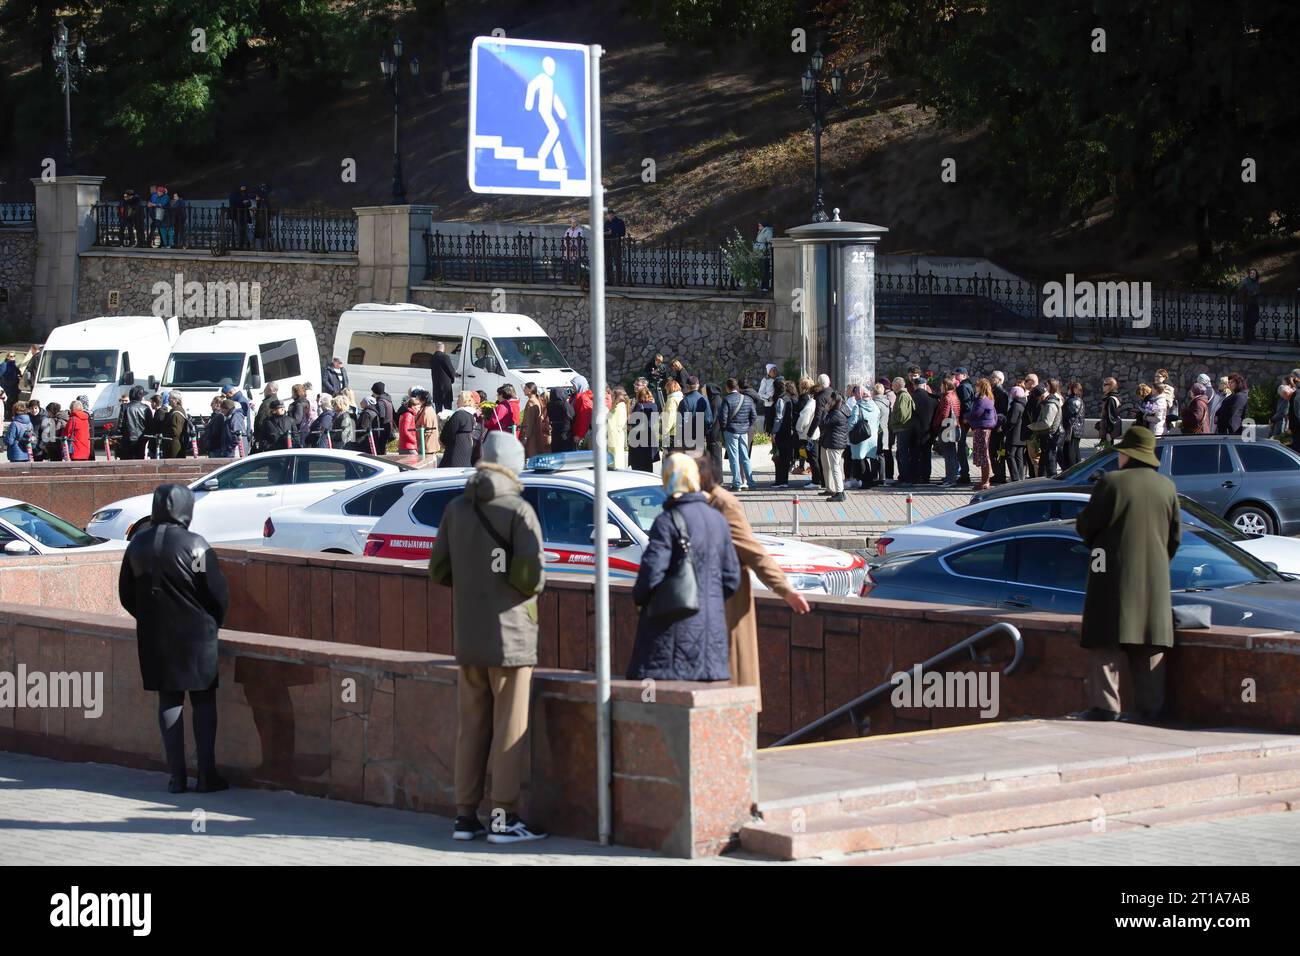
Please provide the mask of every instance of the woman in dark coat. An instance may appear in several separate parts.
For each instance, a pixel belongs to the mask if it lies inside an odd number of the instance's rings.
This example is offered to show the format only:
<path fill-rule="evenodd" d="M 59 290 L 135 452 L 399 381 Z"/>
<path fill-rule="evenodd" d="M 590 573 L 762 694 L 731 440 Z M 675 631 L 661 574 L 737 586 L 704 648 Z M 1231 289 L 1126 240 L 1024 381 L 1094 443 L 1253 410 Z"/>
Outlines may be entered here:
<path fill-rule="evenodd" d="M 730 680 L 730 635 L 724 602 L 739 589 L 741 570 L 726 518 L 711 506 L 707 495 L 701 493 L 698 467 L 692 459 L 680 453 L 668 456 L 664 466 L 664 487 L 668 495 L 663 511 L 653 523 L 633 591 L 635 602 L 641 610 L 627 679 L 718 681 Z M 668 625 L 651 622 L 643 610 L 670 568 L 677 544 L 673 513 L 683 517 L 689 538 L 689 551 L 699 588 L 699 611 Z"/>
<path fill-rule="evenodd" d="M 636 403 L 628 417 L 627 431 L 628 441 L 628 462 L 631 469 L 653 474 L 653 465 L 660 455 L 656 437 L 658 435 L 655 398 L 649 386 L 640 386 L 636 392 Z"/>
<path fill-rule="evenodd" d="M 477 392 L 462 392 L 459 401 L 460 406 L 447 420 L 442 427 L 439 437 L 443 452 L 439 467 L 452 467 L 467 468 L 472 466 L 474 436 L 476 425 L 474 410 L 478 402 Z"/>
<path fill-rule="evenodd" d="M 576 447 L 573 435 L 573 426 L 575 414 L 572 404 L 567 400 L 566 389 L 553 388 L 549 392 L 547 407 L 548 417 L 551 424 L 551 451 L 556 452 L 574 451 Z"/>
<path fill-rule="evenodd" d="M 1027 393 L 1022 386 L 1017 385 L 1011 388 L 1005 428 L 1007 464 L 1010 482 L 1020 481 L 1026 477 L 1026 465 L 1027 461 L 1026 440 L 1023 427 L 1027 403 Z"/>
<path fill-rule="evenodd" d="M 723 438 L 721 412 L 722 403 L 726 393 L 714 383 L 708 383 L 706 387 L 707 399 L 709 403 L 711 415 L 711 426 L 708 433 L 706 445 L 706 452 L 713 461 L 716 474 L 723 475 Z M 757 403 L 756 408 L 760 407 Z"/>
<path fill-rule="evenodd" d="M 215 694 L 218 682 L 218 632 L 228 607 L 228 589 L 215 554 L 206 540 L 188 530 L 194 503 L 193 491 L 183 485 L 165 484 L 154 491 L 150 526 L 135 535 L 124 553 L 119 579 L 119 598 L 124 609 L 136 619 L 138 654 L 144 690 L 159 693 L 159 721 L 171 776 L 168 789 L 174 793 L 187 790 L 183 713 L 184 694 L 189 693 L 195 722 L 194 733 L 199 766 L 198 792 L 225 790 L 227 785 L 217 772 L 214 753 L 217 718 Z"/>
<path fill-rule="evenodd" d="M 1249 397 L 1249 389 L 1245 378 L 1236 372 L 1229 376 L 1229 383 L 1234 391 L 1222 401 L 1216 415 L 1216 430 L 1218 434 L 1241 435 L 1243 431 L 1243 422 L 1246 417 Z"/>

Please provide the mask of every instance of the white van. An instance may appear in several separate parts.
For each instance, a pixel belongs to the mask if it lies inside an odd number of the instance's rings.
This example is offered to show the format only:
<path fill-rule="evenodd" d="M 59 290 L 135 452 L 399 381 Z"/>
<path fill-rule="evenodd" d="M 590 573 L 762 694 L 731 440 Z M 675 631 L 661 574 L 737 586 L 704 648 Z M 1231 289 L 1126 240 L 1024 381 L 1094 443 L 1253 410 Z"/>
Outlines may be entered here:
<path fill-rule="evenodd" d="M 240 388 L 256 410 L 266 384 L 277 383 L 281 400 L 288 404 L 291 385 L 308 382 L 319 392 L 321 381 L 321 370 L 317 342 L 312 322 L 305 320 L 254 320 L 228 319 L 213 325 L 183 331 L 173 346 L 162 377 L 161 390 L 165 392 L 180 391 L 186 411 L 192 416 L 203 417 L 209 413 L 211 401 L 227 385 L 233 384 Z"/>
<path fill-rule="evenodd" d="M 92 407 L 85 410 L 92 416 L 96 437 L 104 433 L 105 425 L 117 421 L 119 398 L 137 384 L 156 390 L 170 349 L 180 334 L 178 318 L 153 316 L 104 316 L 53 328 L 46 340 L 33 381 L 31 397 L 44 407 L 54 401 L 66 410 L 78 395 L 87 395 Z"/>
<path fill-rule="evenodd" d="M 567 387 L 576 373 L 539 324 L 526 315 L 475 311 L 439 312 L 422 306 L 406 304 L 360 304 L 340 316 L 333 355 L 343 358 L 352 388 L 360 395 L 368 393 L 375 382 L 384 382 L 390 395 L 400 396 L 413 386 L 430 389 L 432 357 L 440 341 L 458 373 L 452 391 L 483 390 L 494 401 L 498 386 L 512 384 L 517 397 L 522 398 L 524 384 L 531 381 L 541 388 Z"/>

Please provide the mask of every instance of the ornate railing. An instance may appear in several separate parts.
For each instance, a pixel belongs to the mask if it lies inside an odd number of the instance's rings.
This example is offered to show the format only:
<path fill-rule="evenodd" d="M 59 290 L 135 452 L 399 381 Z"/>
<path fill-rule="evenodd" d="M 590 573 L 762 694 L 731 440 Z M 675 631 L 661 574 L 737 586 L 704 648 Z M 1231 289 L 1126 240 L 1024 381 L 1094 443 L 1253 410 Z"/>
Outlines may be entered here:
<path fill-rule="evenodd" d="M 0 202 L 0 226 L 27 225 L 35 222 L 35 202 Z"/>
<path fill-rule="evenodd" d="M 435 232 L 425 235 L 428 279 L 439 282 L 495 282 L 584 285 L 589 279 L 588 239 L 540 236 L 518 232 L 513 235 L 491 235 L 487 233 L 446 234 Z M 688 288 L 732 291 L 740 289 L 720 242 L 674 241 L 658 242 L 625 238 L 604 240 L 606 280 L 610 285 L 664 288 Z"/>
<path fill-rule="evenodd" d="M 1246 341 L 1246 301 L 1238 291 L 1183 289 L 1165 286 L 1150 288 L 1149 314 L 1138 317 L 1131 301 L 1127 311 L 1100 306 L 1094 296 L 1092 311 L 1106 314 L 1085 316 L 1047 315 L 1045 283 L 1016 278 L 882 273 L 876 273 L 876 300 L 878 321 L 925 327 L 995 331 L 1024 331 L 1058 335 L 1062 340 L 1085 341 L 1106 338 L 1153 338 L 1167 340 L 1210 340 L 1234 344 Z M 1259 343 L 1300 344 L 1300 295 L 1261 294 L 1255 299 L 1259 312 L 1252 339 Z"/>
<path fill-rule="evenodd" d="M 120 203 L 103 202 L 95 204 L 95 247 L 205 249 L 219 255 L 233 251 L 270 252 L 355 253 L 357 249 L 357 223 L 355 213 L 346 210 L 264 208 L 252 210 L 232 210 L 226 207 L 188 205 L 181 210 L 167 209 L 161 218 L 154 218 L 152 210 L 142 205 L 128 213 Z"/>

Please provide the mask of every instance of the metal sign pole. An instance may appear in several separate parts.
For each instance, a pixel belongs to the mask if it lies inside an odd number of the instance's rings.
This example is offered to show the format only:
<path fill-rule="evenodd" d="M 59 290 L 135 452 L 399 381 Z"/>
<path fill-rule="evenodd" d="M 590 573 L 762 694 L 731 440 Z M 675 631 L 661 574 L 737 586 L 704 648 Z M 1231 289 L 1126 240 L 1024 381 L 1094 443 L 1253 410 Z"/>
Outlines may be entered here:
<path fill-rule="evenodd" d="M 589 154 L 591 181 L 589 212 L 591 223 L 591 240 L 588 245 L 590 274 L 593 413 L 592 422 L 593 433 L 595 564 L 595 645 L 597 681 L 596 712 L 597 812 L 599 843 L 609 846 L 612 838 L 612 805 L 610 651 L 608 566 L 606 466 L 607 462 L 606 408 L 604 400 L 606 376 L 605 323 L 605 286 L 603 232 L 604 217 L 601 142 L 599 66 L 603 48 L 593 43 L 590 47 L 590 134 Z"/>

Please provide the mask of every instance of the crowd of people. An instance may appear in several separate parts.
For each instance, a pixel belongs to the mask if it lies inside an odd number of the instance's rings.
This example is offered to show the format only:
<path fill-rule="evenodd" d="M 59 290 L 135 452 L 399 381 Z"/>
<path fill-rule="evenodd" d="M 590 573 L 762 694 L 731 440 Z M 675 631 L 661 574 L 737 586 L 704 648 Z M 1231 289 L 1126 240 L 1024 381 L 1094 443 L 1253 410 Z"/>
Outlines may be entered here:
<path fill-rule="evenodd" d="M 116 206 L 119 244 L 123 246 L 173 248 L 186 247 L 190 216 L 190 203 L 179 190 L 159 184 L 150 186 L 143 197 L 133 187 L 124 190 Z M 264 183 L 251 190 L 245 183 L 232 190 L 226 204 L 226 227 L 230 248 L 264 250 L 273 248 L 273 232 L 276 212 L 269 185 Z"/>

